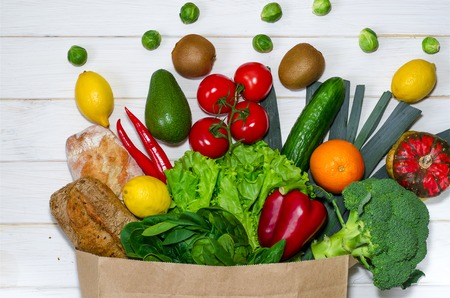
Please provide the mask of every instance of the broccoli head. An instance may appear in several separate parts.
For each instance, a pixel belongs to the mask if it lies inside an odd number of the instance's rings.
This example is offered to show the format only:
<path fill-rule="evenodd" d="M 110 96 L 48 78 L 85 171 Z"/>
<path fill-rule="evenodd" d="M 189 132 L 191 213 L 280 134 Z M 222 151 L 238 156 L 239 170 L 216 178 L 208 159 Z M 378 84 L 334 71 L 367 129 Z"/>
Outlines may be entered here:
<path fill-rule="evenodd" d="M 423 260 L 427 252 L 427 246 L 426 242 L 428 235 L 429 212 L 425 204 L 412 192 L 405 189 L 392 179 L 382 179 L 370 178 L 365 180 L 352 183 L 344 189 L 342 194 L 345 206 L 349 211 L 349 216 L 342 229 L 330 236 L 320 241 L 315 241 L 310 245 L 315 259 L 344 255 L 350 255 L 354 257 L 372 273 L 374 285 L 383 290 L 398 287 L 406 288 L 417 281 L 424 274 L 416 268 L 417 264 Z"/>

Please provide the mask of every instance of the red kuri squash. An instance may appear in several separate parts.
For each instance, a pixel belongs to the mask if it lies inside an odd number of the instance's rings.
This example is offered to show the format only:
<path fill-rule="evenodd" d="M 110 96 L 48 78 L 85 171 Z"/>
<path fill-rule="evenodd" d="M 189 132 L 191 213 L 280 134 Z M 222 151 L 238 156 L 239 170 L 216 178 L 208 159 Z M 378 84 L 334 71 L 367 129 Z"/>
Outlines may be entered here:
<path fill-rule="evenodd" d="M 407 189 L 413 191 L 419 198 L 428 198 L 437 196 L 449 186 L 450 174 L 450 155 L 449 144 L 443 139 L 430 133 L 424 132 L 408 131 L 403 134 L 389 152 L 386 158 L 386 166 L 389 176 L 394 179 L 401 185 Z"/>

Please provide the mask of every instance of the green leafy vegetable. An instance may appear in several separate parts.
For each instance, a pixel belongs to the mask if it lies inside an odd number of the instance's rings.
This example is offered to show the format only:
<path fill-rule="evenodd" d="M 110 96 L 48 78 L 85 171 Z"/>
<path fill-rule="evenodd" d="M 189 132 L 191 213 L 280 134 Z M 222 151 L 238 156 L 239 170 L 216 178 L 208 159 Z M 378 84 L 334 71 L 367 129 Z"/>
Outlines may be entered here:
<path fill-rule="evenodd" d="M 210 159 L 192 151 L 187 151 L 184 156 L 175 163 L 173 168 L 166 172 L 167 184 L 175 205 L 170 212 L 182 212 L 187 211 L 196 212 L 197 207 L 218 206 L 232 213 L 243 225 L 247 233 L 251 247 L 255 249 L 259 247 L 257 235 L 257 228 L 262 207 L 267 196 L 274 190 L 282 186 L 288 189 L 296 188 L 307 194 L 312 194 L 312 186 L 307 186 L 308 175 L 293 165 L 291 161 L 277 151 L 272 149 L 263 140 L 251 145 L 245 145 L 241 143 L 236 143 L 230 152 L 220 159 Z"/>
<path fill-rule="evenodd" d="M 312 97 L 315 92 L 320 86 L 322 83 L 318 81 L 315 82 L 311 84 L 312 85 L 307 86 L 306 91 L 306 99 L 305 101 L 306 105 L 309 103 L 312 98 Z"/>
<path fill-rule="evenodd" d="M 323 16 L 327 14 L 331 11 L 332 6 L 330 1 L 328 0 L 314 0 L 313 2 L 313 6 L 312 10 L 315 15 L 319 16 Z"/>
<path fill-rule="evenodd" d="M 354 143 L 356 136 L 358 130 L 363 101 L 364 97 L 365 87 L 364 85 L 357 85 L 356 88 L 355 93 L 348 123 L 347 132 L 347 141 Z"/>
<path fill-rule="evenodd" d="M 280 5 L 279 4 L 275 2 L 271 2 L 271 3 L 266 4 L 263 8 L 260 15 L 262 21 L 273 23 L 281 19 L 283 12 L 282 14 L 282 9 Z"/>
<path fill-rule="evenodd" d="M 370 136 L 374 131 L 381 120 L 384 112 L 388 105 L 390 100 L 392 97 L 392 93 L 386 90 L 383 94 L 372 111 L 355 140 L 354 145 L 359 149 L 361 148 Z"/>
<path fill-rule="evenodd" d="M 259 34 L 255 36 L 254 36 L 252 40 L 252 45 L 255 50 L 260 53 L 268 53 L 272 51 L 273 49 L 273 44 L 272 40 L 268 35 L 264 34 Z"/>
<path fill-rule="evenodd" d="M 422 48 L 425 53 L 430 54 L 434 54 L 440 51 L 440 44 L 438 40 L 436 38 L 428 36 L 429 37 L 424 38 L 422 42 Z"/>
<path fill-rule="evenodd" d="M 143 34 L 141 38 L 141 42 L 144 48 L 151 51 L 156 49 L 160 46 L 162 38 L 159 32 L 155 30 L 148 30 Z"/>
<path fill-rule="evenodd" d="M 175 212 L 189 211 L 194 212 L 201 208 L 210 206 L 220 169 L 215 160 L 210 159 L 195 151 L 190 150 L 185 152 L 184 156 L 180 159 L 174 162 L 174 166 L 171 170 L 165 171 L 168 189 L 172 197 L 174 205 L 170 208 L 175 208 Z"/>
<path fill-rule="evenodd" d="M 344 80 L 345 92 L 344 99 L 343 103 L 338 112 L 335 119 L 332 124 L 330 128 L 329 135 L 329 139 L 341 139 L 345 140 L 347 136 L 347 123 L 349 107 L 350 97 L 350 83 L 348 80 Z"/>
<path fill-rule="evenodd" d="M 275 150 L 281 151 L 282 146 L 282 142 L 281 127 L 278 108 L 277 99 L 273 85 L 270 91 L 266 98 L 261 101 L 260 104 L 266 111 L 268 115 L 269 119 L 269 129 L 263 139 L 269 146 L 271 148 Z"/>
<path fill-rule="evenodd" d="M 404 102 L 399 102 L 389 117 L 376 133 L 360 150 L 365 163 L 365 178 L 369 178 L 372 173 L 382 158 L 389 150 L 403 133 L 416 121 L 421 114 L 422 111 Z"/>
<path fill-rule="evenodd" d="M 360 33 L 359 38 L 359 45 L 362 50 L 367 53 L 375 52 L 378 48 L 379 44 L 377 35 L 372 29 L 368 28 L 364 28 Z"/>
<path fill-rule="evenodd" d="M 199 17 L 200 13 L 200 11 L 197 5 L 191 2 L 186 2 L 180 9 L 180 11 L 179 16 L 181 21 L 185 24 L 191 24 L 197 21 Z"/>
<path fill-rule="evenodd" d="M 133 222 L 126 225 L 121 233 L 121 241 L 128 257 L 148 261 L 156 261 L 207 265 L 224 266 L 280 262 L 284 249 L 283 243 L 278 243 L 270 248 L 252 250 L 245 229 L 235 216 L 222 208 L 213 207 L 199 209 L 196 213 L 189 212 L 173 213 L 148 217 L 139 222 Z"/>
<path fill-rule="evenodd" d="M 68 59 L 68 60 L 72 65 L 76 66 L 80 66 L 84 65 L 87 61 L 88 56 L 87 51 L 83 47 L 75 45 L 74 45 L 70 47 L 70 48 L 67 55 Z"/>

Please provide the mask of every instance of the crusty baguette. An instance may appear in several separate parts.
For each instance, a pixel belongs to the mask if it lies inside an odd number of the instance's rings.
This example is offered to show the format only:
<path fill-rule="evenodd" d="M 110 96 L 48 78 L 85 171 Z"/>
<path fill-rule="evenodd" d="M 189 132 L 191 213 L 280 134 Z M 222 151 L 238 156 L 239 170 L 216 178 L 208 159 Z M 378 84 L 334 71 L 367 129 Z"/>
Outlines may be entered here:
<path fill-rule="evenodd" d="M 67 162 L 73 181 L 83 177 L 92 177 L 97 179 L 109 186 L 116 196 L 120 197 L 121 191 L 125 184 L 132 178 L 136 176 L 144 175 L 142 170 L 128 152 L 123 146 L 120 140 L 111 130 L 100 125 L 92 125 L 82 131 L 69 137 L 66 142 L 66 150 Z"/>
<path fill-rule="evenodd" d="M 126 258 L 126 256 L 120 241 L 120 233 L 126 223 L 138 220 L 132 214 L 106 184 L 94 178 L 88 177 L 83 177 L 69 184 L 52 194 L 50 201 L 50 206 L 51 212 L 59 225 L 72 243 L 76 249 L 101 256 Z"/>

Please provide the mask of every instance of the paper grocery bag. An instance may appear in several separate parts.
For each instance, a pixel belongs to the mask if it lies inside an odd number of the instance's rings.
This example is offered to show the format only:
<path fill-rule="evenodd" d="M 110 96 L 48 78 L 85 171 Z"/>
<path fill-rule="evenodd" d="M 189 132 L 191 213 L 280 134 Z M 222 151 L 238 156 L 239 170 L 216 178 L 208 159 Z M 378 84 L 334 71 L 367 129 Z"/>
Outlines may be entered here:
<path fill-rule="evenodd" d="M 83 298 L 100 297 L 104 298 L 177 297 L 187 298 L 192 297 L 270 297 L 274 298 L 305 297 L 317 298 L 324 297 L 347 297 L 348 269 L 356 263 L 351 257 L 345 256 L 321 260 L 261 265 L 235 266 L 225 267 L 152 262 L 124 259 L 101 257 L 80 251 L 76 251 L 79 281 Z"/>

